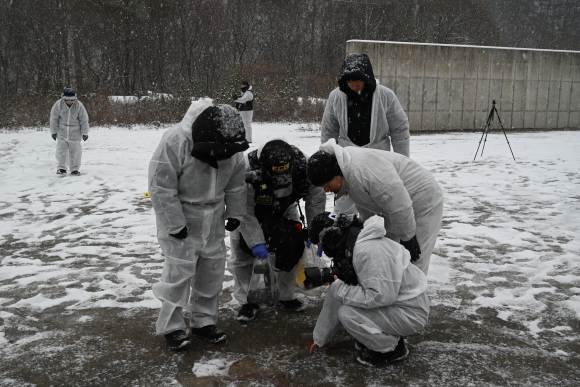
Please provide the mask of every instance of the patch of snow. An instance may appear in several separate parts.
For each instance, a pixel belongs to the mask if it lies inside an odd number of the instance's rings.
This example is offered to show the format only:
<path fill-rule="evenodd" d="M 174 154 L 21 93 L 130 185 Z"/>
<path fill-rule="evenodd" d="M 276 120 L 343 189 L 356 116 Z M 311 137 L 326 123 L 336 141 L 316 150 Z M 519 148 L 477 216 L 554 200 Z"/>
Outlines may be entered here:
<path fill-rule="evenodd" d="M 196 377 L 221 376 L 227 376 L 229 368 L 235 361 L 231 361 L 224 359 L 217 359 L 203 360 L 194 364 L 192 371 Z"/>

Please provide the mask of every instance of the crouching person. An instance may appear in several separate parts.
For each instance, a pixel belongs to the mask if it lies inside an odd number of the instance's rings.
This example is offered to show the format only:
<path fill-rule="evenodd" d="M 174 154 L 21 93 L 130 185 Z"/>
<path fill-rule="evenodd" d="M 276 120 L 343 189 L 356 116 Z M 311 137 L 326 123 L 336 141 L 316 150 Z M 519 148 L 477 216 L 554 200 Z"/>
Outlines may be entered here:
<path fill-rule="evenodd" d="M 225 234 L 225 220 L 230 224 L 238 224 L 244 215 L 246 203 L 245 167 L 243 153 L 249 146 L 245 139 L 244 126 L 238 112 L 228 105 L 213 106 L 210 100 L 202 100 L 192 103 L 182 122 L 165 132 L 149 164 L 149 191 L 156 216 L 158 241 L 165 259 L 161 280 L 153 286 L 153 293 L 162 303 L 156 326 L 156 335 L 164 335 L 169 348 L 176 349 L 190 343 L 182 312 L 185 306 L 189 312 L 191 333 L 195 336 L 213 343 L 224 341 L 227 335 L 216 326 L 218 318 L 219 294 L 222 288 L 226 257 Z"/>
<path fill-rule="evenodd" d="M 338 275 L 328 289 L 324 303 L 313 333 L 314 342 L 310 349 L 311 355 L 316 347 L 325 347 L 341 325 L 357 340 L 355 347 L 359 352 L 357 359 L 361 364 L 377 366 L 386 365 L 406 357 L 408 353 L 403 337 L 421 332 L 427 323 L 429 314 L 429 302 L 426 294 L 427 278 L 421 270 L 410 262 L 410 254 L 403 246 L 385 237 L 384 219 L 374 215 L 363 224 L 353 215 L 327 213 L 318 214 L 314 219 L 309 230 L 309 235 L 312 242 L 320 245 L 328 256 L 333 258 L 333 262 L 342 262 Z M 345 260 L 351 262 L 350 270 L 344 263 Z"/>
<path fill-rule="evenodd" d="M 280 300 L 278 306 L 291 312 L 302 312 L 305 308 L 301 301 L 294 298 L 295 287 L 292 270 L 303 255 L 304 243 L 307 238 L 304 234 L 299 213 L 299 200 L 304 199 L 306 216 L 308 221 L 325 209 L 326 197 L 324 190 L 311 184 L 306 175 L 306 157 L 298 148 L 278 139 L 274 139 L 248 154 L 246 162 L 247 202 L 246 213 L 239 229 L 230 233 L 231 256 L 227 263 L 228 270 L 235 277 L 233 296 L 242 306 L 237 317 L 239 322 L 248 322 L 253 320 L 260 309 L 259 305 L 247 300 L 251 280 L 254 258 L 266 258 L 269 252 L 276 253 L 276 277 Z"/>

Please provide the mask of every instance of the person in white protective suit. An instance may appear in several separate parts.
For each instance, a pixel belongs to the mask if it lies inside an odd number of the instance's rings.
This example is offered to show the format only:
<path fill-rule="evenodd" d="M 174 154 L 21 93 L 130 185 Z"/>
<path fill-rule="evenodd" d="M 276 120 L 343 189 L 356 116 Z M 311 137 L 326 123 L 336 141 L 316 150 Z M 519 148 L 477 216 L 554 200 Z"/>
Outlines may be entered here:
<path fill-rule="evenodd" d="M 393 151 L 406 156 L 410 156 L 410 136 L 408 119 L 398 99 L 392 90 L 377 83 L 369 57 L 365 54 L 352 53 L 347 55 L 343 63 L 338 82 L 339 87 L 331 92 L 326 103 L 321 125 L 321 142 L 324 143 L 330 139 L 335 139 L 340 146 L 358 146 L 386 150 L 390 150 L 392 145 Z"/>
<path fill-rule="evenodd" d="M 218 318 L 219 294 L 222 288 L 226 257 L 225 228 L 236 229 L 245 212 L 246 203 L 245 166 L 243 153 L 249 146 L 245 138 L 244 127 L 238 112 L 229 105 L 213 105 L 210 99 L 204 99 L 192 103 L 181 123 L 167 130 L 164 134 L 149 164 L 149 192 L 156 215 L 157 235 L 165 261 L 160 281 L 153 285 L 153 293 L 162 303 L 156 326 L 156 335 L 164 335 L 169 348 L 176 349 L 190 343 L 182 313 L 186 305 L 190 315 L 190 330 L 193 335 L 213 343 L 224 341 L 227 335 L 216 326 Z"/>
<path fill-rule="evenodd" d="M 57 143 L 56 149 L 57 169 L 57 174 L 62 175 L 66 175 L 68 166 L 72 175 L 79 176 L 81 175 L 80 171 L 82 151 L 81 139 L 87 142 L 89 130 L 89 121 L 87 112 L 84 106 L 77 98 L 75 89 L 70 88 L 65 88 L 59 100 L 53 105 L 50 115 L 50 130 L 51 136 Z"/>
<path fill-rule="evenodd" d="M 326 104 L 321 124 L 321 144 L 333 138 L 340 146 L 355 146 L 378 149 L 391 150 L 391 145 L 394 152 L 410 157 L 410 135 L 408 118 L 394 92 L 390 89 L 378 83 L 375 77 L 369 57 L 365 54 L 353 53 L 347 55 L 342 66 L 338 81 L 338 87 L 331 92 Z M 354 203 L 345 196 L 337 195 L 335 199 L 335 211 L 351 213 L 357 213 Z"/>
<path fill-rule="evenodd" d="M 233 95 L 232 97 L 234 101 L 242 119 L 246 133 L 246 138 L 249 143 L 253 142 L 252 141 L 252 129 L 251 125 L 253 116 L 253 104 L 254 96 L 252 90 L 252 86 L 246 81 L 242 81 L 240 89 L 243 95 Z"/>
<path fill-rule="evenodd" d="M 326 197 L 324 190 L 311 184 L 306 175 L 306 157 L 298 148 L 280 139 L 273 139 L 246 155 L 247 209 L 245 216 L 239 229 L 230 233 L 230 241 L 231 255 L 226 266 L 235 279 L 233 295 L 242 305 L 237 317 L 237 321 L 246 322 L 253 321 L 260 308 L 258 304 L 246 302 L 250 285 L 254 258 L 266 258 L 269 252 L 276 253 L 276 277 L 280 300 L 278 306 L 288 311 L 299 312 L 305 309 L 302 302 L 294 298 L 295 291 L 293 269 L 304 253 L 304 242 L 308 239 L 303 230 L 298 208 L 300 199 L 304 200 L 307 222 L 325 209 Z"/>
<path fill-rule="evenodd" d="M 412 262 L 427 274 L 431 256 L 442 224 L 443 202 L 443 191 L 431 174 L 410 158 L 396 153 L 373 149 L 353 147 L 342 148 L 332 139 L 320 147 L 320 150 L 311 156 L 308 162 L 308 177 L 314 185 L 323 186 L 325 191 L 346 195 L 356 204 L 356 208 L 363 219 L 367 219 L 373 215 L 381 215 L 384 219 L 387 236 L 395 241 L 399 241 L 410 253 Z"/>
<path fill-rule="evenodd" d="M 355 215 L 322 213 L 316 216 L 309 230 L 310 240 L 321 245 L 327 255 L 335 260 L 351 257 L 351 269 L 355 275 L 348 276 L 348 269 L 343 280 L 343 269 L 334 279 L 327 292 L 322 309 L 313 332 L 313 343 L 309 350 L 311 355 L 317 346 L 323 348 L 328 344 L 341 325 L 357 340 L 355 347 L 359 352 L 357 359 L 363 365 L 383 366 L 404 358 L 409 354 L 403 338 L 421 332 L 427 323 L 429 314 L 429 301 L 426 294 L 427 280 L 425 274 L 410 262 L 410 254 L 403 246 L 385 237 L 384 221 L 379 217 L 374 215 L 362 225 Z"/>

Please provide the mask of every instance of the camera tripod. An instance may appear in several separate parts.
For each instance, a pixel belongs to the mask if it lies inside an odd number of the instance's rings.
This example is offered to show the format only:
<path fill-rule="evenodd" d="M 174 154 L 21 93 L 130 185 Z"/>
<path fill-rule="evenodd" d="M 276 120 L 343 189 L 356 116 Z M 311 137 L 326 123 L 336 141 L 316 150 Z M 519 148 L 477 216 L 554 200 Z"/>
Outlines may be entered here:
<path fill-rule="evenodd" d="M 497 116 L 497 118 L 510 149 L 511 154 L 515 162 L 515 157 L 512 150 L 508 139 L 502 123 L 497 110 L 495 106 L 496 102 L 494 98 L 492 101 L 492 107 L 490 112 L 481 138 L 473 160 L 474 162 L 481 145 L 481 141 L 485 138 L 483 147 L 482 148 L 481 157 L 483 154 L 483 152 L 487 138 L 488 130 L 492 130 L 491 129 L 490 125 L 492 120 L 493 122 L 494 111 Z"/>

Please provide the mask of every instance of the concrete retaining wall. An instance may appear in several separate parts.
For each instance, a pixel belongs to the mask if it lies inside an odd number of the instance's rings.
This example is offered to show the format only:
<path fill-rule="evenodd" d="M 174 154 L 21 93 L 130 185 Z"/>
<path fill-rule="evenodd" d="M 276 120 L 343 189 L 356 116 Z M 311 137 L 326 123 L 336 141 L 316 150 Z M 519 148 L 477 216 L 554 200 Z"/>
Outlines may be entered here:
<path fill-rule="evenodd" d="M 543 130 L 548 129 L 580 129 L 580 51 L 559 51 L 489 47 L 351 40 L 347 42 L 346 53 L 366 53 L 370 58 L 376 78 L 384 85 L 394 90 L 409 117 L 411 130 L 478 130 L 484 127 L 494 99 L 505 129 Z M 495 119 L 491 128 L 499 128 L 499 123 Z"/>

